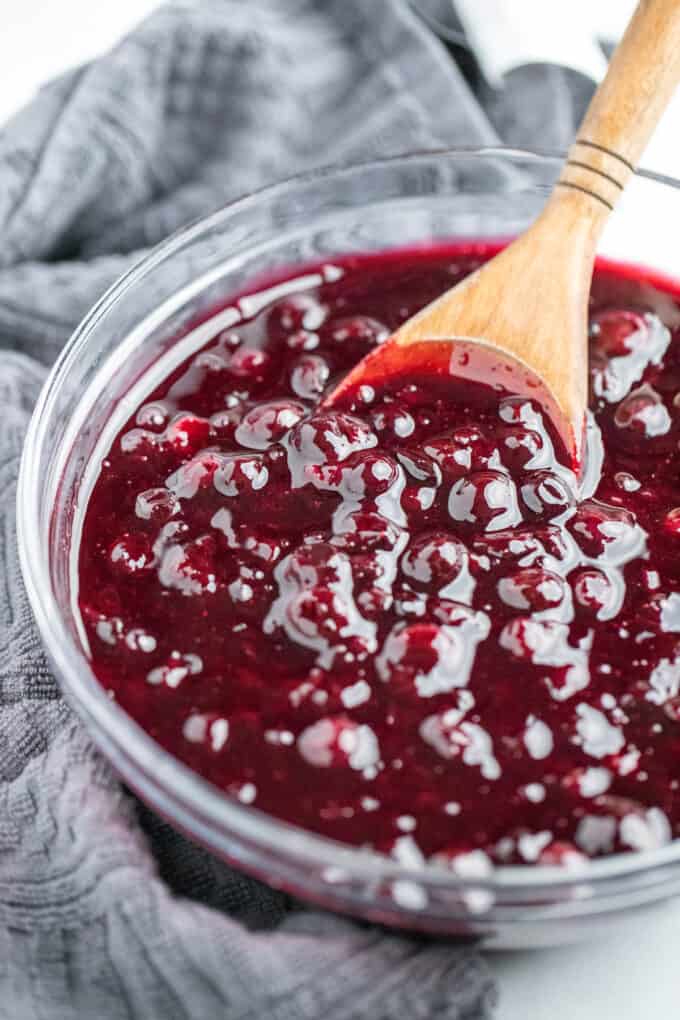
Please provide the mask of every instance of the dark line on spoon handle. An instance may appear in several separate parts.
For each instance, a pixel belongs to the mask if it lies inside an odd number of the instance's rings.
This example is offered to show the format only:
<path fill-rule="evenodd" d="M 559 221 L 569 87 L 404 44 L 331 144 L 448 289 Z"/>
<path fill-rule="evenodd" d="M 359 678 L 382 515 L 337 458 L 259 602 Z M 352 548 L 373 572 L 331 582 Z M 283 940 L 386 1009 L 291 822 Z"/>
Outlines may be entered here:
<path fill-rule="evenodd" d="M 625 166 L 632 172 L 635 172 L 635 167 L 630 162 L 620 155 L 612 150 L 600 144 L 578 138 L 574 144 L 585 146 L 602 152 L 621 162 Z"/>
<path fill-rule="evenodd" d="M 621 190 L 623 190 L 623 185 L 615 178 L 606 172 L 587 163 L 571 159 L 567 159 L 566 165 L 572 166 L 588 170 L 607 180 Z"/>
<path fill-rule="evenodd" d="M 566 181 L 559 180 L 556 186 L 559 186 L 569 188 L 590 196 L 600 202 L 611 211 L 613 211 L 614 206 L 595 192 L 576 184 Z"/>

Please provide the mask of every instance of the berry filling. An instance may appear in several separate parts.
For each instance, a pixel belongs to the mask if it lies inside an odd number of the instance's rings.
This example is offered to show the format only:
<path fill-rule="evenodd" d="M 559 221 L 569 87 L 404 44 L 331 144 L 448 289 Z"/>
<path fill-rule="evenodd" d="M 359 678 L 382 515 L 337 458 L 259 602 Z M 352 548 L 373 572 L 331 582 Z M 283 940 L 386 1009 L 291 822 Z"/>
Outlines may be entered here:
<path fill-rule="evenodd" d="M 458 378 L 394 377 L 379 387 L 360 386 L 329 411 L 322 399 L 360 358 L 387 338 L 399 324 L 494 253 L 491 247 L 472 245 L 348 257 L 277 283 L 275 296 L 262 289 L 237 322 L 173 372 L 124 426 L 103 462 L 86 511 L 79 554 L 79 602 L 95 675 L 113 698 L 167 749 L 225 792 L 264 811 L 348 844 L 369 846 L 410 863 L 429 859 L 457 869 L 473 853 L 488 864 L 574 864 L 612 852 L 653 849 L 680 835 L 680 318 L 671 286 L 607 264 L 596 271 L 591 304 L 591 415 L 586 475 L 577 481 L 539 405 L 500 386 Z"/>

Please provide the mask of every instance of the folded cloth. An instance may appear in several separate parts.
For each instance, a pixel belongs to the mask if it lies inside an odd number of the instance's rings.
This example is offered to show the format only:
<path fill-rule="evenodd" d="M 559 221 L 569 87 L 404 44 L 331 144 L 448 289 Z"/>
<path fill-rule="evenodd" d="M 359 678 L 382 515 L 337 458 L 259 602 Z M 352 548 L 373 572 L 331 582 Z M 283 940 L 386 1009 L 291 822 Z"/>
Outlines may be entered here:
<path fill-rule="evenodd" d="M 0 1020 L 201 1020 L 205 1018 L 297 1020 L 384 1020 L 488 1017 L 496 995 L 484 960 L 468 948 L 385 932 L 291 904 L 284 895 L 237 874 L 173 831 L 121 788 L 63 701 L 43 654 L 23 589 L 17 560 L 14 505 L 17 470 L 25 428 L 45 372 L 85 310 L 120 273 L 171 230 L 269 181 L 318 165 L 413 149 L 492 143 L 497 134 L 445 49 L 401 0 L 208 0 L 165 5 L 106 56 L 50 83 L 0 133 L 0 711 Z"/>

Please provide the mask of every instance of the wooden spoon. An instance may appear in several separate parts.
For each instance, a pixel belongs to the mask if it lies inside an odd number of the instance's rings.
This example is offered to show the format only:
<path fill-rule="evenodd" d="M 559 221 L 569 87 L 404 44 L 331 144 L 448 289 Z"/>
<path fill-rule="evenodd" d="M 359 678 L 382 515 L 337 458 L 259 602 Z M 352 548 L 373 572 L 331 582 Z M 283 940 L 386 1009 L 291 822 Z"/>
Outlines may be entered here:
<path fill-rule="evenodd" d="M 593 98 L 549 200 L 530 228 L 488 263 L 406 321 L 388 341 L 359 362 L 324 402 L 329 407 L 360 385 L 378 383 L 395 374 L 449 373 L 477 378 L 512 369 L 515 373 L 510 389 L 520 392 L 532 391 L 544 405 L 575 464 L 579 464 L 587 399 L 587 310 L 596 245 L 605 224 L 680 79 L 680 0 L 642 0 L 610 62 L 608 73 Z"/>

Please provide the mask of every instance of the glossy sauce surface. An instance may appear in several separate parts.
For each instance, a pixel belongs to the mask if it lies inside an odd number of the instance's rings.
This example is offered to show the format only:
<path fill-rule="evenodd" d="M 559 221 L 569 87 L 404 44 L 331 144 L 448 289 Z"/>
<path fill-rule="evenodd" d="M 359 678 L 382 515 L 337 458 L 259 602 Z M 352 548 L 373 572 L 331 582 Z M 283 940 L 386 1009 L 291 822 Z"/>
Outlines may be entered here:
<path fill-rule="evenodd" d="M 344 258 L 313 270 L 317 283 L 268 301 L 250 318 L 248 301 L 233 304 L 242 317 L 170 376 L 120 432 L 101 468 L 85 518 L 80 554 L 80 605 L 96 673 L 104 687 L 154 738 L 213 783 L 247 804 L 348 843 L 375 847 L 409 864 L 433 857 L 456 868 L 514 862 L 577 864 L 589 856 L 660 846 L 680 834 L 680 339 L 676 298 L 659 286 L 605 266 L 596 275 L 591 323 L 590 477 L 582 488 L 556 452 L 539 406 L 500 389 L 453 378 L 393 380 L 381 390 L 359 389 L 341 409 L 323 410 L 318 403 L 345 371 L 403 321 L 488 256 L 492 250 L 476 245 Z"/>

